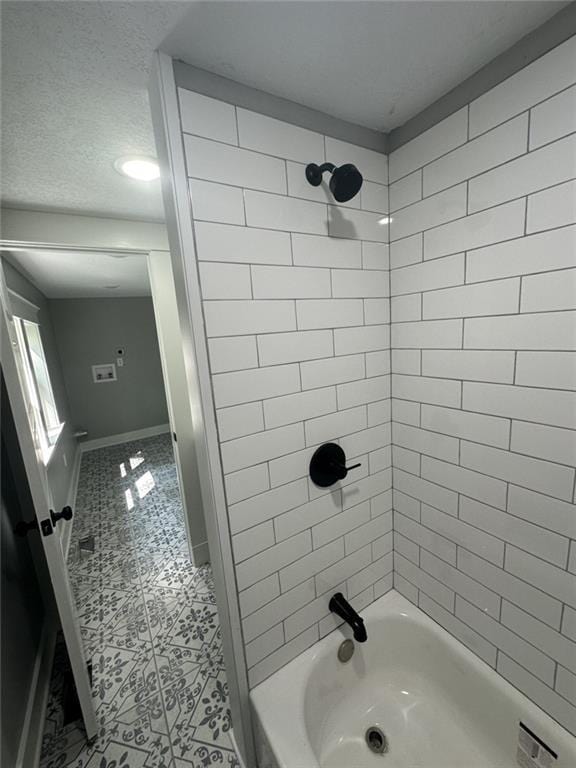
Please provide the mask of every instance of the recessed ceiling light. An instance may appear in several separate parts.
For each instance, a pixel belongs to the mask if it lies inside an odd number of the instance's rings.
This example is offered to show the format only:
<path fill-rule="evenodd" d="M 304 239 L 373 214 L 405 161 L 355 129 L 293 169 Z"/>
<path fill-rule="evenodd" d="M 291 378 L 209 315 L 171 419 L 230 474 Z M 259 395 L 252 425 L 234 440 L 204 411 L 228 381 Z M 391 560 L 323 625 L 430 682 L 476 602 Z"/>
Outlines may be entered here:
<path fill-rule="evenodd" d="M 158 179 L 160 175 L 160 171 L 158 163 L 154 158 L 129 156 L 131 157 L 122 157 L 115 161 L 114 166 L 118 172 L 130 178 L 142 181 L 152 181 Z"/>

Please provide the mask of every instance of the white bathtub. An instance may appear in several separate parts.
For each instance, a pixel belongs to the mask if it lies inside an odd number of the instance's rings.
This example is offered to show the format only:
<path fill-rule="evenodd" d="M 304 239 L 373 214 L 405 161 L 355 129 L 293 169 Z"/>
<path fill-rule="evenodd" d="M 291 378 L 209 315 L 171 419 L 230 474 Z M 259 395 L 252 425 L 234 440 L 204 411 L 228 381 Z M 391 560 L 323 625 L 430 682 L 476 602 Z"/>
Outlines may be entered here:
<path fill-rule="evenodd" d="M 343 665 L 337 658 L 337 650 L 344 637 L 352 637 L 348 627 L 335 631 L 255 688 L 251 694 L 256 722 L 256 734 L 259 768 L 450 768 L 516 768 L 520 720 L 559 756 L 553 760 L 540 745 L 539 760 L 526 763 L 527 768 L 540 768 L 549 756 L 549 768 L 576 768 L 576 739 L 443 629 L 394 590 L 361 612 L 367 625 L 368 643 L 357 644 L 353 658 Z M 373 724 L 381 729 L 390 742 L 387 754 L 371 753 L 365 741 L 365 731 Z"/>

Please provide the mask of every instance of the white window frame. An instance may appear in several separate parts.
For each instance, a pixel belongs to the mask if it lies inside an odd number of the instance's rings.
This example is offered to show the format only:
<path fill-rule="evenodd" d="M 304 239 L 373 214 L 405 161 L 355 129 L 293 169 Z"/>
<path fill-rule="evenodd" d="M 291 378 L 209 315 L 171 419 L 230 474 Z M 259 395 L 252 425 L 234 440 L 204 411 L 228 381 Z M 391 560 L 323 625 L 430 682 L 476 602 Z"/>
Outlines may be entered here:
<path fill-rule="evenodd" d="M 49 369 L 46 358 L 40 325 L 29 319 L 13 316 L 20 352 L 19 356 L 25 385 L 30 419 L 35 442 L 37 447 L 40 451 L 44 464 L 47 465 L 65 424 L 60 420 Z M 49 388 L 48 399 L 42 396 L 34 367 L 30 345 L 27 332 L 27 326 L 34 326 L 37 330 L 40 343 L 41 358 L 45 371 L 46 380 Z M 54 413 L 56 418 L 50 417 L 50 410 Z"/>

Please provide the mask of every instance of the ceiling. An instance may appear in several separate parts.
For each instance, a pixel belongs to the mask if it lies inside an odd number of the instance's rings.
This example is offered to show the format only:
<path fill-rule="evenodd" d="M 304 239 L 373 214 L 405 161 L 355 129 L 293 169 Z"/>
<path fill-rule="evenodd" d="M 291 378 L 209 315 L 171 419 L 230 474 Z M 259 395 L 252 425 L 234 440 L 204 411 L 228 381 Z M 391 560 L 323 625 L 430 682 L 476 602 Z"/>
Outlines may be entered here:
<path fill-rule="evenodd" d="M 270 2 L 172 2 L 168 0 L 121 2 L 40 2 L 2 2 L 2 203 L 15 207 L 151 220 L 163 220 L 159 182 L 142 183 L 123 178 L 113 168 L 114 159 L 127 154 L 155 155 L 147 92 L 148 73 L 153 51 L 158 47 L 195 65 L 362 125 L 387 131 L 407 120 L 562 8 L 567 2 L 414 1 Z"/>
<path fill-rule="evenodd" d="M 29 250 L 14 250 L 6 253 L 7 259 L 23 274 L 49 299 L 82 298 L 88 297 L 109 298 L 149 296 L 151 294 L 146 256 L 138 253 L 109 253 L 74 250 L 31 249 Z"/>

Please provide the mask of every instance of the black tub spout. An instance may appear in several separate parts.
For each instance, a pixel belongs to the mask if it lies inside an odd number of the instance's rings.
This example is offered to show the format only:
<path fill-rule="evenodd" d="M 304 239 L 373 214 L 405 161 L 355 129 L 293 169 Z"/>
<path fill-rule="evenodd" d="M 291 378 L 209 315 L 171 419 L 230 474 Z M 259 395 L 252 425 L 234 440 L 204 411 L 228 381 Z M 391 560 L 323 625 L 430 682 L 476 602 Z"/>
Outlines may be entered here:
<path fill-rule="evenodd" d="M 353 630 L 354 639 L 360 643 L 366 642 L 367 638 L 367 634 L 364 622 L 348 602 L 342 593 L 339 592 L 334 594 L 330 600 L 329 605 L 330 611 L 335 613 L 347 623 Z"/>

